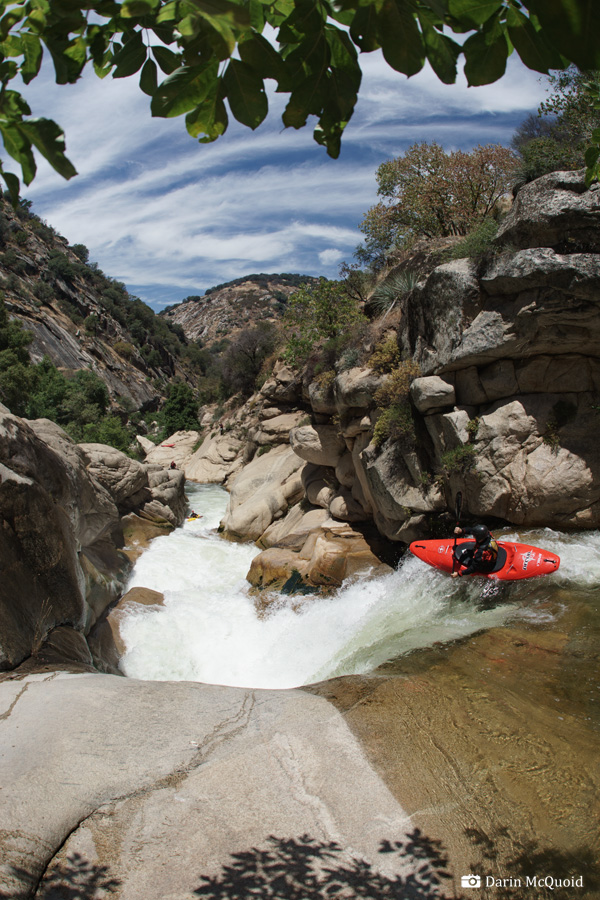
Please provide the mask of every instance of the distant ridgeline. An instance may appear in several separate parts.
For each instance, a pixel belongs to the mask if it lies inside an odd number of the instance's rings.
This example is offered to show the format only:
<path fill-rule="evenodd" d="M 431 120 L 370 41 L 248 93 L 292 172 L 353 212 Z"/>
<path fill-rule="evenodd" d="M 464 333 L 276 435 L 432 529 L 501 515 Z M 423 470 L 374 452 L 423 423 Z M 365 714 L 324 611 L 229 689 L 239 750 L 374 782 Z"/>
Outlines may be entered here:
<path fill-rule="evenodd" d="M 215 326 L 205 329 L 201 342 L 173 313 L 190 303 L 191 298 L 159 316 L 139 298 L 130 295 L 122 283 L 105 275 L 89 258 L 89 250 L 82 244 L 72 244 L 31 211 L 31 203 L 23 199 L 16 209 L 0 193 L 0 401 L 15 414 L 29 418 L 49 418 L 58 423 L 77 440 L 108 443 L 133 453 L 135 434 L 146 433 L 157 440 L 179 428 L 198 428 L 199 404 L 223 402 L 236 393 L 251 393 L 265 359 L 277 345 L 277 325 L 289 295 L 308 278 L 300 275 L 252 275 L 209 290 Z M 236 362 L 236 341 L 250 332 L 251 356 Z M 224 327 L 220 304 L 229 304 L 234 322 Z M 194 298 L 200 309 L 206 302 L 204 297 Z"/>
<path fill-rule="evenodd" d="M 273 274 L 262 274 L 244 276 L 207 289 L 203 295 L 190 295 L 180 303 L 165 307 L 159 314 L 173 324 L 182 326 L 188 340 L 201 341 L 203 345 L 219 339 L 223 335 L 239 330 L 240 324 L 245 327 L 253 320 L 268 320 L 276 323 L 284 314 L 289 296 L 303 286 L 318 281 L 315 277 L 291 273 Z"/>

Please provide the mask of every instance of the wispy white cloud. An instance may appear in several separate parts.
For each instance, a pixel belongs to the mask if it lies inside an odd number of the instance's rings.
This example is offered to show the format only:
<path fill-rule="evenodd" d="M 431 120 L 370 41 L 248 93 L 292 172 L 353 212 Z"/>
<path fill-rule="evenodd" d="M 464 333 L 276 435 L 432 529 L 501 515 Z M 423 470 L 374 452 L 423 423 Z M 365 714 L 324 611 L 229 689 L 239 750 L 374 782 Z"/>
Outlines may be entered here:
<path fill-rule="evenodd" d="M 157 308 L 214 284 L 254 271 L 298 271 L 335 277 L 340 260 L 350 259 L 361 234 L 356 228 L 366 210 L 376 201 L 376 165 L 415 142 L 436 140 L 448 148 L 470 148 L 478 143 L 507 142 L 517 121 L 538 105 L 545 92 L 541 77 L 512 60 L 505 78 L 495 85 L 469 89 L 461 75 L 458 85 L 443 86 L 429 69 L 410 79 L 391 71 L 378 53 L 361 56 L 364 77 L 357 111 L 347 130 L 340 159 L 332 162 L 312 140 L 310 129 L 282 130 L 279 117 L 286 99 L 270 91 L 271 115 L 254 134 L 232 121 L 228 133 L 213 145 L 199 145 L 186 134 L 183 120 L 151 119 L 148 98 L 140 92 L 135 78 L 101 82 L 90 74 L 72 86 L 54 86 L 47 70 L 26 89 L 32 112 L 53 117 L 65 127 L 69 156 L 81 174 L 66 184 L 42 159 L 36 180 L 26 191 L 36 210 L 72 242 L 84 243 L 105 272 L 125 282 L 130 289 Z"/>

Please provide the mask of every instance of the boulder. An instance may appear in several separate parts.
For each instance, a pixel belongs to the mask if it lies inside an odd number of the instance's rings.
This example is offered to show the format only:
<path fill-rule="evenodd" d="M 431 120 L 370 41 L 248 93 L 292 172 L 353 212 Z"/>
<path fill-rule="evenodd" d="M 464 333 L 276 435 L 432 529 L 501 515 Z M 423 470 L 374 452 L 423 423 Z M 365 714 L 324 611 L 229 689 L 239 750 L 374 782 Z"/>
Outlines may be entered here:
<path fill-rule="evenodd" d="M 445 507 L 445 502 L 440 486 L 423 478 L 417 454 L 402 454 L 393 444 L 387 443 L 381 452 L 376 452 L 372 445 L 364 449 L 359 455 L 359 464 L 368 499 L 372 508 L 375 521 L 380 532 L 391 540 L 399 540 L 406 541 L 406 534 L 403 529 L 407 522 L 416 514 L 420 515 L 442 511 Z"/>
<path fill-rule="evenodd" d="M 290 547 L 271 547 L 254 557 L 247 578 L 254 587 L 280 588 L 296 571 L 300 576 L 303 585 L 311 587 L 333 588 L 338 587 L 348 578 L 371 575 L 375 576 L 389 573 L 392 569 L 380 561 L 370 549 L 363 536 L 347 525 L 328 520 L 308 534 L 300 550 L 296 551 Z"/>
<path fill-rule="evenodd" d="M 224 484 L 238 472 L 243 464 L 240 454 L 243 448 L 243 442 L 231 434 L 216 434 L 205 439 L 197 451 L 184 462 L 183 469 L 186 477 L 194 482 Z"/>
<path fill-rule="evenodd" d="M 152 465 L 139 463 L 117 449 L 98 444 L 81 444 L 80 448 L 86 459 L 89 471 L 114 497 L 121 514 L 136 512 L 145 517 L 176 526 L 182 523 L 185 517 L 186 504 L 184 491 L 185 477 L 181 470 L 166 468 L 157 464 Z"/>
<path fill-rule="evenodd" d="M 121 535 L 117 508 L 106 489 L 87 472 L 84 454 L 59 427 L 46 420 L 29 423 L 10 414 L 0 414 L 0 515 L 4 524 L 0 532 L 0 565 L 3 574 L 0 589 L 0 669 L 13 668 L 41 644 L 46 635 L 58 625 L 67 625 L 81 631 L 89 629 L 102 609 L 112 602 L 121 586 L 126 559 L 116 551 Z"/>
<path fill-rule="evenodd" d="M 549 288 L 583 299 L 592 299 L 597 295 L 600 284 L 600 276 L 597 253 L 578 253 L 560 254 L 549 248 L 541 247 L 505 253 L 492 259 L 487 265 L 480 278 L 480 284 L 486 294 L 492 296 L 513 295 L 534 289 Z"/>
<path fill-rule="evenodd" d="M 145 465 L 131 458 L 121 451 L 102 444 L 89 443 L 79 445 L 82 452 L 86 458 L 88 471 L 106 488 L 113 498 L 121 513 L 129 512 L 138 505 L 137 498 L 143 502 L 144 492 L 148 487 L 148 479 Z"/>
<path fill-rule="evenodd" d="M 139 511 L 142 516 L 150 518 L 159 522 L 166 522 L 175 527 L 182 524 L 185 518 L 187 503 L 185 496 L 185 474 L 178 470 L 165 469 L 160 466 L 148 466 L 147 473 L 150 498 L 139 507 Z"/>
<path fill-rule="evenodd" d="M 472 365 L 463 369 L 459 369 L 455 374 L 456 385 L 455 386 L 457 402 L 461 405 L 477 406 L 486 403 L 488 398 L 481 383 L 477 366 Z"/>
<path fill-rule="evenodd" d="M 469 440 L 469 435 L 467 427 L 470 420 L 468 413 L 464 410 L 456 410 L 451 413 L 430 415 L 426 417 L 425 423 L 433 444 L 437 466 L 442 467 L 442 457 L 445 452 L 466 444 Z"/>
<path fill-rule="evenodd" d="M 335 467 L 335 475 L 338 482 L 343 486 L 352 489 L 356 476 L 352 455 L 350 451 L 346 450 Z"/>
<path fill-rule="evenodd" d="M 328 424 L 316 424 L 314 425 L 302 425 L 295 428 L 290 432 L 290 444 L 294 453 L 302 459 L 313 464 L 329 467 L 335 467 L 345 451 L 346 446 L 342 436 L 336 426 Z"/>
<path fill-rule="evenodd" d="M 153 441 L 142 435 L 137 435 L 136 440 L 145 455 L 146 455 L 157 448 Z"/>
<path fill-rule="evenodd" d="M 274 546 L 299 551 L 304 544 L 309 533 L 320 527 L 329 517 L 328 511 L 318 508 L 306 510 L 303 504 L 296 504 L 290 508 L 284 517 L 272 523 L 261 536 L 258 543 L 264 549 Z"/>
<path fill-rule="evenodd" d="M 260 392 L 261 396 L 276 404 L 297 404 L 301 402 L 302 396 L 302 384 L 300 375 L 292 368 L 280 363 L 276 365 L 272 377 L 265 382 Z"/>
<path fill-rule="evenodd" d="M 339 413 L 343 414 L 351 410 L 368 409 L 373 406 L 375 393 L 383 381 L 383 376 L 374 373 L 371 369 L 357 367 L 341 372 L 336 378 L 334 384 L 334 390 L 336 407 Z"/>
<path fill-rule="evenodd" d="M 302 420 L 306 418 L 306 412 L 295 411 L 297 412 L 284 413 L 261 421 L 252 438 L 260 445 L 264 445 L 289 443 L 289 439 L 290 431 L 299 425 Z"/>
<path fill-rule="evenodd" d="M 162 593 L 143 587 L 134 587 L 125 593 L 116 605 L 112 607 L 106 616 L 94 626 L 88 637 L 88 643 L 94 663 L 99 670 L 111 674 L 122 674 L 119 668 L 119 662 L 126 652 L 126 646 L 121 635 L 120 628 L 123 618 L 137 607 L 148 606 L 162 606 L 164 602 L 164 597 Z"/>
<path fill-rule="evenodd" d="M 370 575 L 374 577 L 388 573 L 393 570 L 377 558 L 370 549 L 363 536 L 347 525 L 337 525 L 330 527 L 323 526 L 318 533 L 308 539 L 299 556 L 309 558 L 305 577 L 310 584 L 331 587 L 340 586 L 345 580 L 360 576 Z"/>
<path fill-rule="evenodd" d="M 255 457 L 237 476 L 232 482 L 228 509 L 221 523 L 222 530 L 228 538 L 236 540 L 258 540 L 275 519 L 281 518 L 287 511 L 290 506 L 301 498 L 303 492 L 300 477 L 300 472 L 304 464 L 294 452 L 286 445 L 280 445 L 268 453 Z"/>
<path fill-rule="evenodd" d="M 345 489 L 341 489 L 331 500 L 328 507 L 331 518 L 347 522 L 355 522 L 364 521 L 369 518 L 362 505 L 354 498 L 349 490 Z"/>
<path fill-rule="evenodd" d="M 306 498 L 310 504 L 327 509 L 336 492 L 335 489 L 335 480 L 332 468 L 308 463 L 304 467 L 301 474 L 302 484 Z"/>
<path fill-rule="evenodd" d="M 132 563 L 137 559 L 155 537 L 167 535 L 172 529 L 171 524 L 166 521 L 152 520 L 136 513 L 130 513 L 121 518 L 124 544 L 122 551 Z"/>
<path fill-rule="evenodd" d="M 584 249 L 594 252 L 600 252 L 600 185 L 595 184 L 586 190 L 584 170 L 550 173 L 521 188 L 514 202 L 512 209 L 500 226 L 496 239 L 498 245 L 522 248 L 537 247 L 571 247 L 574 251 Z"/>
<path fill-rule="evenodd" d="M 198 447 L 201 440 L 201 433 L 196 430 L 182 430 L 173 434 L 157 445 L 153 444 L 146 451 L 147 443 L 142 445 L 140 437 L 136 438 L 146 452 L 146 462 L 164 467 L 169 467 L 172 461 L 179 468 L 184 468 L 186 463 Z"/>
<path fill-rule="evenodd" d="M 297 572 L 304 582 L 308 567 L 307 561 L 299 558 L 299 554 L 293 550 L 288 548 L 272 547 L 265 550 L 253 558 L 250 569 L 246 577 L 249 583 L 254 587 L 260 589 L 280 590 L 294 572 Z"/>
<path fill-rule="evenodd" d="M 413 359 L 420 365 L 421 375 L 442 374 L 444 366 L 452 361 L 455 348 L 461 341 L 462 336 L 481 308 L 480 290 L 476 268 L 472 260 L 461 259 L 436 267 L 426 280 L 418 284 L 406 299 L 405 326 L 399 333 L 399 346 L 404 359 Z M 493 336 L 489 342 L 493 347 Z"/>
<path fill-rule="evenodd" d="M 307 391 L 310 404 L 314 413 L 329 415 L 333 415 L 337 412 L 337 407 L 333 389 L 333 384 L 326 384 L 316 381 L 311 381 L 308 386 Z"/>
<path fill-rule="evenodd" d="M 600 520 L 600 451 L 589 424 L 595 414 L 594 394 L 523 395 L 507 403 L 498 403 L 480 419 L 475 445 L 477 466 L 467 479 L 469 508 L 474 515 L 499 517 L 515 523 L 529 526 L 548 525 L 559 527 L 597 527 Z"/>
<path fill-rule="evenodd" d="M 55 500 L 68 515 L 75 537 L 82 547 L 87 547 L 119 530 L 118 521 L 118 512 L 110 492 L 87 469 L 87 458 L 80 447 L 59 426 L 47 419 L 39 419 L 30 421 L 18 420 L 20 429 L 28 426 L 63 464 L 61 468 L 64 481 L 60 485 L 52 479 L 49 483 L 51 492 Z M 41 459 L 37 462 L 32 458 L 27 465 L 35 480 L 40 478 L 44 481 L 48 473 L 40 469 Z M 13 463 L 18 464 L 20 452 L 12 456 Z"/>
<path fill-rule="evenodd" d="M 426 413 L 430 411 L 449 406 L 454 406 L 456 399 L 454 385 L 437 376 L 415 378 L 410 387 L 410 392 L 413 403 L 420 413 Z"/>
<path fill-rule="evenodd" d="M 367 432 L 371 433 L 373 428 L 373 422 L 370 414 L 366 413 L 359 416 L 354 416 L 346 414 L 340 419 L 340 431 L 346 442 L 350 439 L 355 438 L 360 432 Z"/>

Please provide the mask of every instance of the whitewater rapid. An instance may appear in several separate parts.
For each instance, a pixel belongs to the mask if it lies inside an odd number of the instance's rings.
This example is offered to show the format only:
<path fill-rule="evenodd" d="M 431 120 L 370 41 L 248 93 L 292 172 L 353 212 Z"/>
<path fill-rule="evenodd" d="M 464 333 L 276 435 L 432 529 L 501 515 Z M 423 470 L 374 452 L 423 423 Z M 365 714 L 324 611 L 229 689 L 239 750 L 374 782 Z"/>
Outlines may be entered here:
<path fill-rule="evenodd" d="M 540 545 L 561 555 L 561 567 L 556 575 L 519 584 L 493 583 L 479 579 L 451 580 L 408 554 L 395 572 L 379 578 L 359 580 L 329 596 L 280 597 L 264 612 L 258 612 L 246 576 L 254 555 L 260 551 L 253 545 L 227 542 L 216 533 L 229 497 L 221 487 L 209 485 L 188 485 L 186 491 L 192 508 L 204 517 L 156 539 L 137 561 L 127 587 L 142 586 L 164 593 L 164 606 L 131 608 L 121 620 L 120 631 L 128 650 L 120 664 L 126 676 L 147 680 L 187 680 L 234 686 L 264 688 L 290 688 L 341 675 L 369 673 L 388 660 L 440 642 L 448 642 L 517 618 L 541 621 L 556 614 L 556 605 L 546 602 L 559 585 L 574 582 L 588 586 L 600 585 L 600 534 L 596 532 L 566 536 L 550 530 L 501 534 L 505 538 Z"/>

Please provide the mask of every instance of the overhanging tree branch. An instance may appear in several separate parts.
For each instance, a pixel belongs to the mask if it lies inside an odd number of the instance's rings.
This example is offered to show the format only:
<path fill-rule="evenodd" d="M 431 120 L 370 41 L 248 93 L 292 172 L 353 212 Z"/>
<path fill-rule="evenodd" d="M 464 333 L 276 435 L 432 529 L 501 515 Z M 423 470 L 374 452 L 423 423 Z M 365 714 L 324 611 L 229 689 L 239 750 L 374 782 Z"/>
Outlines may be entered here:
<path fill-rule="evenodd" d="M 286 127 L 302 127 L 310 115 L 318 119 L 313 135 L 333 158 L 339 154 L 341 137 L 356 105 L 362 75 L 358 54 L 381 48 L 388 65 L 409 76 L 421 70 L 427 60 L 443 83 L 454 83 L 460 56 L 470 85 L 488 84 L 503 76 L 508 56 L 514 49 L 527 67 L 543 73 L 575 64 L 582 70 L 600 68 L 600 37 L 595 10 L 597 0 L 327 0 L 141 0 L 99 0 L 85 3 L 26 0 L 0 3 L 0 128 L 7 152 L 20 164 L 25 184 L 35 176 L 34 146 L 66 179 L 77 173 L 65 155 L 64 136 L 59 126 L 47 120 L 32 120 L 21 95 L 8 87 L 18 75 L 27 84 L 39 74 L 44 51 L 51 55 L 58 84 L 74 83 L 90 63 L 101 78 L 139 76 L 140 89 L 151 97 L 152 115 L 169 117 L 185 114 L 188 131 L 201 142 L 214 141 L 228 128 L 227 106 L 238 122 L 255 129 L 268 113 L 264 79 L 275 80 L 277 91 L 291 95 L 283 119 Z M 17 178 L 0 170 L 14 198 L 18 194 Z M 261 36 L 267 26 L 276 31 L 276 46 Z M 597 169 L 599 157 L 591 151 L 587 158 Z M 449 33 L 468 36 L 460 45 Z"/>

